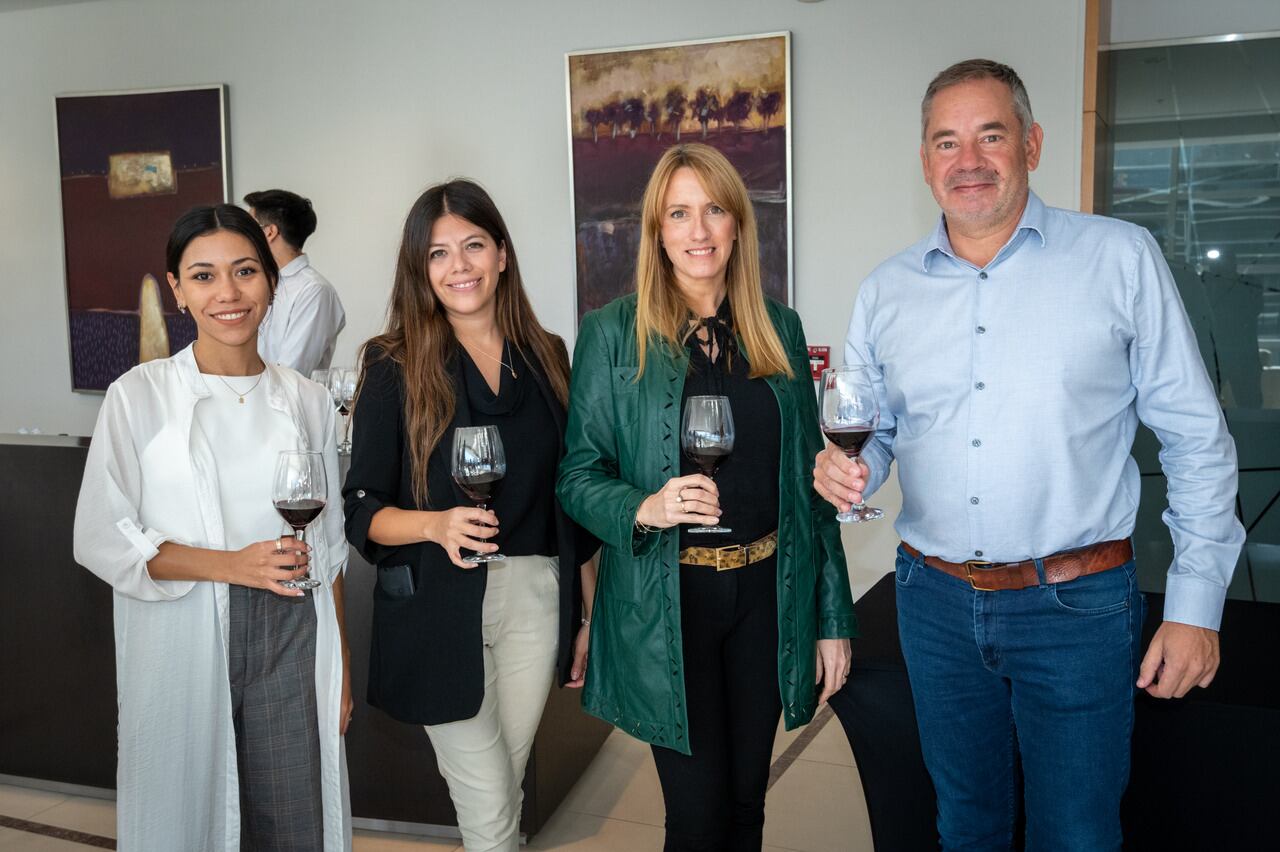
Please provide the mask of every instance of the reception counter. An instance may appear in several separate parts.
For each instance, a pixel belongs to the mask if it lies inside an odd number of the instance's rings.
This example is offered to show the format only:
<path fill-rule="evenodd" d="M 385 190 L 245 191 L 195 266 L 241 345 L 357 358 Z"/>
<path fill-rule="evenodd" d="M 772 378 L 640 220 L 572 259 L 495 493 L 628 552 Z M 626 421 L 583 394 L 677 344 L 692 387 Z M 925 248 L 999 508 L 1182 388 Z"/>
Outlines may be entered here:
<path fill-rule="evenodd" d="M 72 522 L 88 444 L 85 438 L 0 435 L 0 466 L 6 481 L 0 493 L 5 590 L 0 603 L 0 776 L 107 790 L 115 788 L 116 708 L 111 588 L 72 560 Z M 356 709 L 346 740 L 353 814 L 358 827 L 449 835 L 456 825 L 454 811 L 424 730 L 399 723 L 365 704 L 374 570 L 353 550 L 346 579 L 347 621 Z M 525 799 L 521 830 L 529 836 L 540 830 L 595 755 L 611 727 L 581 713 L 578 691 L 553 688 L 532 750 L 524 782 Z"/>

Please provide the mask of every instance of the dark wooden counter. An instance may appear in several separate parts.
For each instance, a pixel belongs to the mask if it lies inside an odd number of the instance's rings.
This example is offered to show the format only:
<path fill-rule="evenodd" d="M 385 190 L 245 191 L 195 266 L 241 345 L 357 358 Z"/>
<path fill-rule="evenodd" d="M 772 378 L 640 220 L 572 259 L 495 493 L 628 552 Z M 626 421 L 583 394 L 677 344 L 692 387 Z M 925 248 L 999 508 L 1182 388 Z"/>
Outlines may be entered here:
<path fill-rule="evenodd" d="M 6 580 L 0 611 L 0 774 L 103 789 L 114 789 L 116 757 L 116 697 L 111 589 L 72 560 L 72 524 L 88 443 L 84 438 L 0 436 L 0 534 Z M 346 741 L 353 815 L 362 825 L 407 830 L 411 825 L 454 827 L 455 815 L 424 730 L 399 723 L 364 704 L 374 572 L 354 551 L 347 575 L 347 622 L 356 710 Z M 532 752 L 524 783 L 525 799 L 521 830 L 530 835 L 541 829 L 598 750 L 611 727 L 580 712 L 578 691 L 553 688 Z"/>

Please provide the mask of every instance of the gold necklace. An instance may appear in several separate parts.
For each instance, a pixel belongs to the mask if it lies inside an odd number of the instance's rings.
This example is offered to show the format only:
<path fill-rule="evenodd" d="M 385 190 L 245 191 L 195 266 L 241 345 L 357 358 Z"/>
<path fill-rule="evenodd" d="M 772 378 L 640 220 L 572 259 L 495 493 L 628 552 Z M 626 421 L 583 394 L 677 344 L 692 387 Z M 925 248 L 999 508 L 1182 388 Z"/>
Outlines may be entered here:
<path fill-rule="evenodd" d="M 265 374 L 265 369 L 258 375 L 258 379 L 247 391 L 241 392 L 238 391 L 228 383 L 225 380 L 221 375 L 214 375 L 229 391 L 238 396 L 238 400 L 239 404 L 244 404 L 245 396 L 251 393 L 255 390 Z"/>
<path fill-rule="evenodd" d="M 504 361 L 500 358 L 493 356 L 486 352 L 477 345 L 476 350 L 486 357 L 498 363 L 507 369 L 510 373 L 513 379 L 517 379 L 517 375 L 512 365 Z M 503 350 L 505 353 L 507 346 L 507 342 L 504 341 Z"/>

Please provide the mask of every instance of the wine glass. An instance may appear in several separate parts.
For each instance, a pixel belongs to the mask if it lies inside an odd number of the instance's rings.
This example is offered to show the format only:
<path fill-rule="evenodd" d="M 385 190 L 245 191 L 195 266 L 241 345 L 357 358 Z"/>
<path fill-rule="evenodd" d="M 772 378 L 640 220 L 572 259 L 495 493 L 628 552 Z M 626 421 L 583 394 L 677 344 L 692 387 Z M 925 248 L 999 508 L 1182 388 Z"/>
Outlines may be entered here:
<path fill-rule="evenodd" d="M 682 446 L 686 456 L 710 479 L 717 468 L 732 451 L 734 444 L 735 429 L 729 399 L 723 396 L 689 396 L 683 411 Z M 729 533 L 732 529 L 718 525 L 692 527 L 687 530 L 691 533 Z"/>
<path fill-rule="evenodd" d="M 460 427 L 454 432 L 452 458 L 452 474 L 456 483 L 480 509 L 488 509 L 488 503 L 506 472 L 506 462 L 504 449 L 497 427 L 493 425 Z M 480 563 L 506 560 L 505 554 L 494 553 L 472 553 L 462 558 L 469 563 Z"/>
<path fill-rule="evenodd" d="M 821 377 L 820 404 L 820 421 L 823 434 L 849 458 L 857 459 L 863 447 L 876 430 L 879 418 L 879 409 L 874 390 L 870 368 L 863 365 L 846 365 L 824 370 Z M 843 523 L 857 523 L 883 518 L 883 511 L 860 502 L 851 506 L 851 511 L 837 514 L 837 520 Z"/>
<path fill-rule="evenodd" d="M 350 432 L 351 420 L 351 414 L 355 399 L 358 377 L 358 371 L 352 368 L 332 368 L 329 372 L 328 387 L 340 414 L 344 419 L 342 438 L 338 450 L 341 455 L 349 455 L 351 450 Z"/>
<path fill-rule="evenodd" d="M 328 387 L 330 369 L 315 369 L 311 371 L 310 376 L 311 381 L 316 382 L 327 389 Z"/>
<path fill-rule="evenodd" d="M 296 540 L 300 544 L 305 542 L 305 529 L 325 508 L 328 492 L 323 455 L 318 452 L 294 451 L 282 451 L 278 454 L 273 489 L 273 502 L 276 509 L 288 525 L 293 529 Z M 320 581 L 312 577 L 309 567 L 307 574 L 296 580 L 283 581 L 280 585 L 290 589 L 311 589 L 321 585 Z"/>

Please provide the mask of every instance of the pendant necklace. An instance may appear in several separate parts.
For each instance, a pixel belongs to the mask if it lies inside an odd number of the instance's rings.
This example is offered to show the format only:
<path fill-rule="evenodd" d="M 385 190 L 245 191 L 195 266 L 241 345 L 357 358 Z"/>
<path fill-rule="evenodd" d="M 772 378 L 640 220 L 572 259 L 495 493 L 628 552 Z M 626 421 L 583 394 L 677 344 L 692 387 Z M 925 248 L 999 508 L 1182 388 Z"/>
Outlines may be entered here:
<path fill-rule="evenodd" d="M 245 396 L 251 393 L 255 390 L 265 374 L 265 369 L 258 375 L 258 379 L 254 383 L 247 391 L 242 392 L 238 391 L 224 380 L 222 376 L 215 375 L 216 378 L 229 390 L 238 397 L 238 402 L 243 405 L 245 401 Z"/>
<path fill-rule="evenodd" d="M 513 379 L 517 379 L 517 374 L 512 365 L 508 363 L 500 358 L 491 355 L 477 346 L 476 349 L 483 355 L 491 360 L 495 361 L 507 369 L 510 373 Z M 504 341 L 503 349 L 504 355 L 507 350 L 507 342 Z"/>

